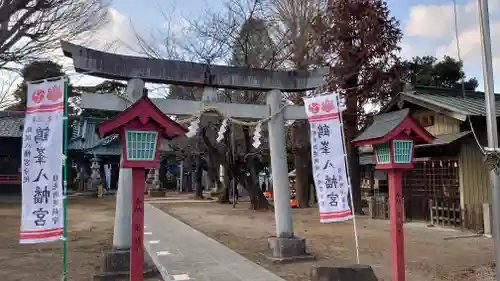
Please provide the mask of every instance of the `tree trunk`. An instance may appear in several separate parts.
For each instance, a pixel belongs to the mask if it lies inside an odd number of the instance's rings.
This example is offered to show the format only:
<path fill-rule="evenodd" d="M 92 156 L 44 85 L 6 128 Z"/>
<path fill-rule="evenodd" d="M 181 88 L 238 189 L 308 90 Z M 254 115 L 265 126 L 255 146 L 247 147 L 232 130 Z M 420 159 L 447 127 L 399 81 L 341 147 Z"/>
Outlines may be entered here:
<path fill-rule="evenodd" d="M 258 175 L 256 169 L 255 162 L 256 160 L 254 156 L 249 156 L 245 159 L 243 159 L 245 169 L 239 171 L 243 172 L 240 178 L 240 183 L 242 179 L 246 179 L 242 183 L 247 183 L 243 185 L 249 194 L 251 202 L 251 209 L 255 210 L 268 209 L 269 207 L 269 203 L 265 197 L 259 185 L 258 180 Z M 248 129 L 249 128 L 244 127 L 243 130 L 247 155 L 250 155 L 253 140 Z M 245 171 L 250 172 L 250 176 L 247 176 Z"/>
<path fill-rule="evenodd" d="M 308 208 L 310 183 L 309 179 L 309 172 L 312 168 L 310 158 L 308 134 L 308 123 L 304 120 L 299 121 L 295 121 L 293 128 L 294 156 L 294 162 L 296 175 L 295 180 L 295 187 L 299 208 Z"/>
<path fill-rule="evenodd" d="M 208 177 L 209 179 L 209 185 L 208 185 L 212 190 L 215 184 L 218 188 L 221 184 L 219 178 L 218 172 L 218 168 L 219 164 L 217 160 L 208 153 L 208 160 L 206 164 Z"/>
<path fill-rule="evenodd" d="M 218 201 L 221 204 L 226 204 L 230 203 L 230 198 L 229 200 L 230 195 L 229 190 L 230 192 L 230 188 L 225 186 L 224 186 L 220 193 L 219 192 Z"/>
<path fill-rule="evenodd" d="M 236 181 L 241 183 L 244 189 L 248 192 L 251 202 L 251 209 L 256 210 L 265 210 L 269 209 L 269 203 L 265 197 L 262 191 L 258 185 L 258 182 L 251 180 L 252 176 L 247 176 L 246 174 L 248 170 L 247 166 L 242 164 L 237 163 L 234 165 L 230 165 L 231 173 L 236 177 Z M 247 165 L 250 162 L 254 161 L 246 161 Z"/>
<path fill-rule="evenodd" d="M 202 171 L 201 158 L 200 156 L 196 156 L 196 166 L 194 175 L 195 191 L 195 199 L 203 199 L 203 195 L 202 176 Z"/>
<path fill-rule="evenodd" d="M 254 160 L 251 156 L 249 159 L 245 159 L 244 164 L 239 161 L 235 161 L 234 165 L 230 157 L 225 158 L 220 156 L 220 154 L 217 149 L 213 146 L 208 138 L 205 133 L 204 129 L 202 129 L 202 134 L 201 134 L 207 148 L 207 149 L 211 156 L 215 155 L 219 157 L 219 163 L 224 163 L 228 170 L 230 178 L 234 177 L 238 183 L 239 181 L 248 193 L 249 193 L 251 201 L 251 208 L 255 210 L 262 209 L 269 209 L 269 204 L 267 200 L 264 196 L 262 191 L 258 185 L 258 183 L 249 183 L 245 172 L 250 170 L 247 165 L 254 165 Z M 224 202 L 226 198 L 229 202 L 229 184 L 224 187 L 223 197 L 221 201 Z M 245 134 L 245 138 L 247 145 L 247 151 L 249 148 L 249 144 L 251 139 L 247 130 Z"/>
<path fill-rule="evenodd" d="M 231 180 L 233 177 L 229 167 L 229 163 L 232 163 L 231 142 L 230 142 L 228 137 L 225 138 L 225 142 L 227 149 L 225 155 L 225 163 L 223 164 L 224 176 L 223 181 L 224 179 L 223 188 L 219 195 L 218 202 L 222 204 L 225 204 L 230 203 L 230 196 Z M 226 136 L 228 136 L 230 132 L 226 132 Z M 211 151 L 212 150 L 210 145 L 209 151 Z M 231 128 L 232 130 L 232 125 Z"/>
<path fill-rule="evenodd" d="M 348 159 L 350 170 L 351 183 L 352 189 L 352 193 L 354 205 L 354 210 L 356 214 L 361 215 L 362 213 L 361 187 L 360 174 L 360 165 L 358 149 L 355 147 L 349 147 L 348 150 Z"/>
<path fill-rule="evenodd" d="M 246 162 L 249 171 L 251 176 L 247 177 L 248 185 L 252 187 L 250 189 L 254 192 L 252 193 L 248 192 L 250 196 L 252 209 L 268 209 L 268 202 L 263 193 L 259 185 L 258 176 L 255 165 L 255 157 L 249 157 Z M 261 200 L 265 199 L 265 203 Z"/>
<path fill-rule="evenodd" d="M 310 153 L 309 123 L 305 120 L 297 120 L 293 123 L 292 132 L 293 147 L 294 157 L 294 163 L 296 175 L 295 176 L 295 182 L 296 200 L 297 198 L 299 208 L 309 208 L 309 192 L 311 183 L 309 175 L 310 171 L 312 171 L 312 165 Z M 305 63 L 306 58 L 302 52 L 294 54 L 294 60 L 296 69 L 302 70 L 306 70 L 307 66 Z M 294 103 L 297 105 L 304 105 L 303 97 L 307 94 L 304 92 L 301 93 L 297 93 Z"/>
<path fill-rule="evenodd" d="M 242 185 L 248 193 L 251 201 L 251 210 L 269 210 L 269 203 L 263 194 L 263 193 L 258 184 L 253 181 L 250 177 L 246 176 L 246 173 L 244 169 L 238 169 L 236 176 L 238 180 Z"/>
<path fill-rule="evenodd" d="M 346 97 L 346 110 L 343 116 L 345 131 L 345 141 L 348 143 L 356 136 L 358 123 L 358 101 L 357 97 L 358 75 L 353 75 L 346 83 L 347 92 Z M 347 146 L 348 148 L 346 152 L 348 155 L 348 159 L 350 175 L 352 190 L 352 194 L 354 205 L 353 207 L 356 214 L 360 214 L 362 213 L 360 177 L 360 166 L 358 148 L 351 146 Z"/>
<path fill-rule="evenodd" d="M 309 179 L 310 161 L 308 148 L 301 148 L 295 149 L 294 159 L 295 165 L 296 176 L 295 181 L 295 186 L 297 201 L 298 199 L 299 208 L 309 208 L 309 195 L 310 183 Z"/>
<path fill-rule="evenodd" d="M 249 193 L 251 202 L 251 209 L 254 210 L 268 210 L 269 208 L 269 203 L 265 197 L 262 192 L 259 192 L 259 189 L 256 189 L 252 188 L 251 191 L 247 189 Z"/>

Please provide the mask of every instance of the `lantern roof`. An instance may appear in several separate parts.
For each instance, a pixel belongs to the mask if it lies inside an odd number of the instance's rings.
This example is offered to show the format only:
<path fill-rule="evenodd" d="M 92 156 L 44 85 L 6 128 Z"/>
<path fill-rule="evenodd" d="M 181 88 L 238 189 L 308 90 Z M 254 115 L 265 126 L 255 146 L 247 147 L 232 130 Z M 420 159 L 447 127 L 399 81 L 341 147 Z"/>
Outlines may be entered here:
<path fill-rule="evenodd" d="M 408 109 L 401 110 L 374 116 L 374 120 L 372 124 L 357 137 L 350 142 L 355 146 L 371 145 L 388 142 L 398 136 L 404 134 L 412 138 L 416 144 L 426 144 L 433 141 L 434 137 L 421 126 L 410 114 L 410 110 Z"/>
<path fill-rule="evenodd" d="M 145 95 L 144 95 L 128 108 L 120 113 L 112 119 L 102 122 L 97 129 L 101 138 L 115 133 L 119 133 L 120 129 L 133 121 L 137 120 L 143 124 L 153 121 L 159 126 L 159 133 L 164 137 L 162 138 L 171 139 L 185 135 L 187 129 L 171 119 L 167 116 Z"/>

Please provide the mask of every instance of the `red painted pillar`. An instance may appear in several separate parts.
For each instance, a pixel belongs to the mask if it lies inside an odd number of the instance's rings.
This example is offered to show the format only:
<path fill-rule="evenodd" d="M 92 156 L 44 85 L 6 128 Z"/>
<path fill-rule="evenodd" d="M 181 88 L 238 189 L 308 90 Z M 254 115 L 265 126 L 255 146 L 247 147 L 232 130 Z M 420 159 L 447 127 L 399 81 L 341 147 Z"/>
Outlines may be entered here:
<path fill-rule="evenodd" d="M 402 170 L 396 169 L 388 170 L 389 199 L 390 213 L 390 239 L 392 263 L 392 281 L 404 281 L 405 279 L 404 245 L 403 220 L 402 191 Z"/>
<path fill-rule="evenodd" d="M 130 281 L 143 281 L 143 270 L 144 252 L 143 248 L 144 228 L 144 199 L 145 177 L 145 168 L 132 168 L 132 200 L 131 231 L 132 231 L 131 238 L 130 261 Z"/>

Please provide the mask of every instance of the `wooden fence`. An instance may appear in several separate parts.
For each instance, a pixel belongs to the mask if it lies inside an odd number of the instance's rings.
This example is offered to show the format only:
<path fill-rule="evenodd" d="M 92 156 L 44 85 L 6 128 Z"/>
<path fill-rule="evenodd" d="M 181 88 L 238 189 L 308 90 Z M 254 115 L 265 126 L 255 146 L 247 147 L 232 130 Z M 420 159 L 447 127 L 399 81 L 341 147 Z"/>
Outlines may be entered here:
<path fill-rule="evenodd" d="M 389 219 L 389 213 L 390 211 L 388 197 L 386 196 L 377 195 L 371 197 L 367 199 L 368 203 L 368 208 L 369 216 L 373 219 Z M 405 209 L 404 197 L 403 199 L 403 221 L 407 221 Z"/>
<path fill-rule="evenodd" d="M 459 203 L 453 201 L 443 200 L 433 200 L 429 200 L 430 212 L 430 224 L 446 227 L 450 227 L 463 229 L 463 223 L 460 205 Z"/>

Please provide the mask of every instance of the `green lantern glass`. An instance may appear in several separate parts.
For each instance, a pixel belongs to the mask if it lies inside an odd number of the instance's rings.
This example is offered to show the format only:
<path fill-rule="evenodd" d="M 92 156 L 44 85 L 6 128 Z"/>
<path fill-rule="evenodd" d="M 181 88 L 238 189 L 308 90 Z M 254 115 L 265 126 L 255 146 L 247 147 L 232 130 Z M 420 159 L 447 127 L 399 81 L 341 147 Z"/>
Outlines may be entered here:
<path fill-rule="evenodd" d="M 377 164 L 389 164 L 390 162 L 390 150 L 388 142 L 383 144 L 378 144 L 374 146 L 376 155 L 376 158 Z"/>
<path fill-rule="evenodd" d="M 394 163 L 403 164 L 411 163 L 413 145 L 413 141 L 411 140 L 393 140 L 394 162 Z"/>
<path fill-rule="evenodd" d="M 155 155 L 156 149 L 158 132 L 150 131 L 146 131 L 126 130 L 126 144 L 127 160 L 134 161 L 151 161 L 155 159 Z"/>

